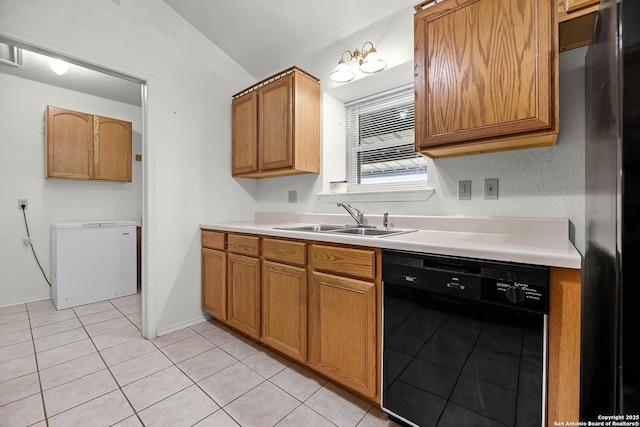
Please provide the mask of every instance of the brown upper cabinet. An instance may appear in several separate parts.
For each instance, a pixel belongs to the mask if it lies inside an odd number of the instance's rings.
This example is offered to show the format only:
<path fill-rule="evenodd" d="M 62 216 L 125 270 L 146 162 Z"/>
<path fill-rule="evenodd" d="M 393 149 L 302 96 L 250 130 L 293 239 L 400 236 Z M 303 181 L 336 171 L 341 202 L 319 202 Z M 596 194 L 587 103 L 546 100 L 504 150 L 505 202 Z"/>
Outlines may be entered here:
<path fill-rule="evenodd" d="M 416 150 L 430 157 L 445 157 L 533 147 L 554 145 L 558 134 L 558 76 L 557 67 L 558 53 L 556 0 L 444 0 L 424 2 L 416 6 L 417 13 L 414 17 L 415 69 Z"/>
<path fill-rule="evenodd" d="M 292 67 L 266 79 L 234 95 L 232 102 L 232 175 L 240 177 L 257 178 L 309 173 L 319 173 L 320 155 L 320 86 L 317 78 L 297 67 Z"/>
<path fill-rule="evenodd" d="M 124 121 L 50 106 L 47 106 L 46 115 L 47 130 L 46 135 L 46 178 L 61 178 L 85 180 L 103 180 L 108 181 L 131 182 L 132 156 L 132 123 Z"/>

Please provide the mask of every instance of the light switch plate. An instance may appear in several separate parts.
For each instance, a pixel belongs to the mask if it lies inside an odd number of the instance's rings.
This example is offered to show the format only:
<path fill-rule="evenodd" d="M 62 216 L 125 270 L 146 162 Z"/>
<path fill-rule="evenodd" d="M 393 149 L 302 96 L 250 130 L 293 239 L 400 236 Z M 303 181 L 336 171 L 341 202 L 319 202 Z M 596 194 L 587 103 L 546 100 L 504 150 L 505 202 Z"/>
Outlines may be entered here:
<path fill-rule="evenodd" d="M 459 200 L 470 200 L 471 198 L 471 180 L 466 180 L 462 181 L 459 181 Z"/>
<path fill-rule="evenodd" d="M 491 178 L 485 179 L 484 192 L 484 200 L 494 200 L 498 199 L 498 178 Z"/>

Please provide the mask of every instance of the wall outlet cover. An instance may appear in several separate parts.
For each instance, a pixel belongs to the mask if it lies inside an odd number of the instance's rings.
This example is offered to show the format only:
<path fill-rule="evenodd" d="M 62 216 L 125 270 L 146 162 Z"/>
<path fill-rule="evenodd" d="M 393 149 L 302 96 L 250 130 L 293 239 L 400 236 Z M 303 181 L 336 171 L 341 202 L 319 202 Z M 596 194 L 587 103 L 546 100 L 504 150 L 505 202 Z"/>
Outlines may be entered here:
<path fill-rule="evenodd" d="M 291 190 L 289 191 L 288 192 L 288 203 L 297 203 L 297 190 Z"/>
<path fill-rule="evenodd" d="M 471 200 L 471 180 L 465 180 L 463 181 L 459 181 L 459 200 Z"/>
<path fill-rule="evenodd" d="M 28 209 L 28 200 L 26 199 L 18 199 L 18 209 L 20 209 L 21 210 L 23 205 L 25 206 L 24 210 Z"/>
<path fill-rule="evenodd" d="M 491 178 L 485 179 L 484 192 L 484 200 L 494 200 L 498 199 L 498 178 Z"/>

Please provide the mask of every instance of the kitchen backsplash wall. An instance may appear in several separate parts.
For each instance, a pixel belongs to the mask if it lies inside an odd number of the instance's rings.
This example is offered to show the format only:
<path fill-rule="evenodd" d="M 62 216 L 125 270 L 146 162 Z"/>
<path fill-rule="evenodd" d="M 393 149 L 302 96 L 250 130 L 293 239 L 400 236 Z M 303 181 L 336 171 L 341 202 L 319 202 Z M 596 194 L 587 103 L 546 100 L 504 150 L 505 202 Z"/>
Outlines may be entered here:
<path fill-rule="evenodd" d="M 49 224 L 57 222 L 116 219 L 141 221 L 142 213 L 142 163 L 134 161 L 132 167 L 132 183 L 122 183 L 52 179 L 44 179 L 44 150 L 45 138 L 44 115 L 46 106 L 51 105 L 78 111 L 126 120 L 133 123 L 132 142 L 134 154 L 141 154 L 141 137 L 142 117 L 141 108 L 0 73 L 0 85 L 3 94 L 0 103 L 0 191 L 3 201 L 0 205 L 1 238 L 0 251 L 0 269 L 2 273 L 0 291 L 0 306 L 8 304 L 49 297 L 50 290 L 39 270 L 29 247 L 23 245 L 22 240 L 26 235 L 23 216 L 17 205 L 17 198 L 28 198 L 28 208 L 26 212 L 33 244 L 46 275 L 50 277 L 50 243 Z"/>
<path fill-rule="evenodd" d="M 580 252 L 584 251 L 584 62 L 586 47 L 560 54 L 560 132 L 556 146 L 445 159 L 428 160 L 428 183 L 436 192 L 425 202 L 379 202 L 353 203 L 367 213 L 380 213 L 415 215 L 434 215 L 566 217 L 571 222 L 570 237 Z M 341 212 L 334 202 L 321 202 L 316 195 L 326 190 L 328 181 L 342 179 L 339 175 L 344 166 L 344 101 L 349 100 L 349 84 L 366 88 L 368 78 L 346 84 L 340 89 L 327 77 L 335 65 L 324 49 L 315 61 L 311 56 L 299 64 L 321 77 L 323 91 L 322 126 L 322 173 L 262 180 L 258 183 L 258 211 L 328 212 Z M 356 46 L 356 40 L 373 40 L 382 56 L 385 37 L 392 35 L 392 43 L 386 43 L 390 48 L 400 46 L 401 54 L 393 57 L 394 65 L 402 66 L 401 61 L 412 61 L 413 32 L 406 30 L 407 25 L 412 26 L 412 12 L 404 11 L 349 37 L 339 44 L 343 50 Z M 483 200 L 484 178 L 499 178 L 499 200 Z M 472 180 L 472 200 L 458 201 L 458 180 Z M 298 203 L 288 204 L 287 194 L 289 190 L 297 190 Z M 388 83 L 392 87 L 413 81 L 411 72 L 405 79 Z M 387 71 L 375 75 L 375 86 L 379 86 Z M 328 49 L 339 55 L 340 50 L 336 44 Z M 404 36 L 406 43 L 399 43 Z"/>

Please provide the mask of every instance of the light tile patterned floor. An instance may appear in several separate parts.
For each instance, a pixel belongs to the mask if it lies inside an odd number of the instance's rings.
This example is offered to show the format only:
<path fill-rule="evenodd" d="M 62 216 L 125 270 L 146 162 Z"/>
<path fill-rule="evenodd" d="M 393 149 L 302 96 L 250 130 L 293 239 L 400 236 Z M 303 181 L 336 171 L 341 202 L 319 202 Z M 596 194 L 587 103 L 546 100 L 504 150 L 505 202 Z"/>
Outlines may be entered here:
<path fill-rule="evenodd" d="M 57 311 L 50 300 L 0 308 L 0 427 L 45 426 L 119 426 L 201 426 L 350 426 L 370 427 L 395 425 L 379 410 L 299 366 L 213 322 L 204 322 L 149 341 L 141 337 L 141 305 L 140 294 L 64 310 Z"/>

